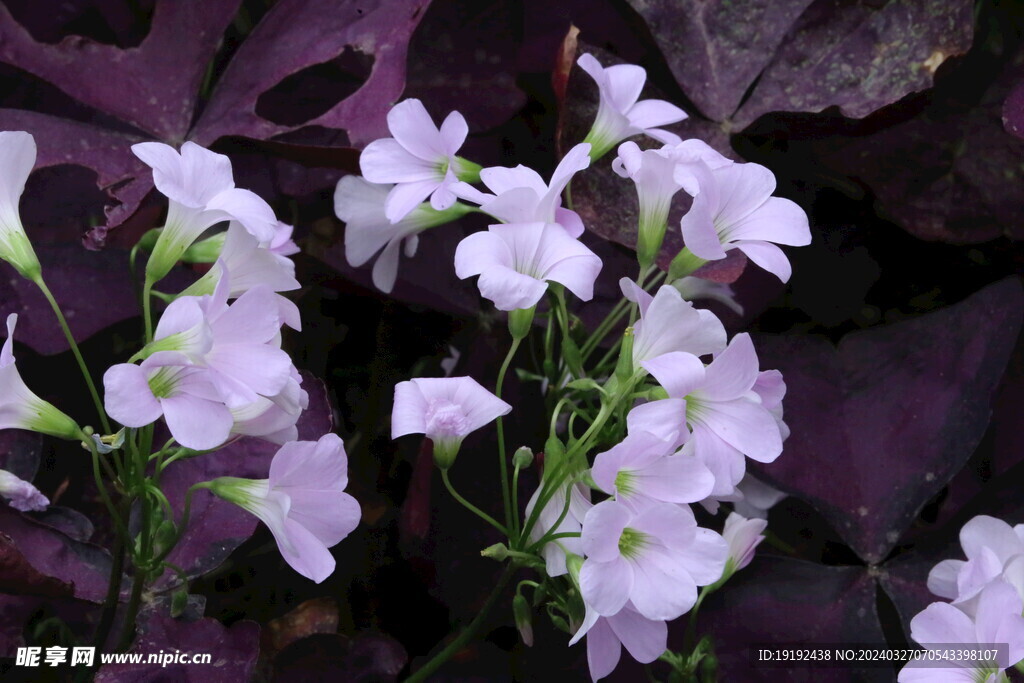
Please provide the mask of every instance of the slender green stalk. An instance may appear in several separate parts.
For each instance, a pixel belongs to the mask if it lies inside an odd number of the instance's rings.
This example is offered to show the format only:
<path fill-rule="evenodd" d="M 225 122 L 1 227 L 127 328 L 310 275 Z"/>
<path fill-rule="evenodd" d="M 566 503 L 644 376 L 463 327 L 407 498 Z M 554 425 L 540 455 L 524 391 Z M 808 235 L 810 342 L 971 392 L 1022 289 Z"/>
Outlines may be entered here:
<path fill-rule="evenodd" d="M 515 571 L 515 565 L 508 564 L 485 603 L 473 619 L 457 637 L 422 667 L 406 679 L 405 683 L 416 683 L 423 681 L 455 654 L 461 650 L 476 634 L 485 621 Z"/>
<path fill-rule="evenodd" d="M 453 497 L 461 504 L 469 510 L 498 530 L 507 537 L 509 536 L 508 530 L 491 516 L 484 512 L 464 498 L 456 491 L 452 485 L 448 476 L 447 470 L 441 470 L 442 479 L 446 487 Z"/>
<path fill-rule="evenodd" d="M 705 598 L 710 592 L 708 586 L 704 586 L 701 590 L 695 604 L 691 610 L 684 638 L 684 648 L 683 653 L 687 656 L 692 652 L 695 645 L 696 635 L 696 628 L 698 612 Z"/>
<path fill-rule="evenodd" d="M 89 446 L 91 452 L 94 478 L 98 491 L 114 522 L 118 534 L 123 536 L 126 539 L 130 537 L 127 529 L 109 495 L 103 482 L 100 470 L 100 457 L 94 441 L 86 434 L 82 433 L 83 442 Z"/>
<path fill-rule="evenodd" d="M 511 531 L 515 522 L 510 494 L 509 479 L 507 467 L 503 422 L 503 418 L 499 416 L 496 421 L 498 445 L 500 475 L 505 519 L 505 528 Z M 512 360 L 520 344 L 521 339 L 513 338 L 506 356 L 499 372 L 496 383 L 495 395 L 500 399 L 505 376 Z"/>
<path fill-rule="evenodd" d="M 136 573 L 128 604 L 126 606 L 122 631 L 116 650 L 118 652 L 123 652 L 127 650 L 135 636 L 135 623 L 141 603 L 142 594 L 146 580 L 146 572 L 141 571 Z"/>
<path fill-rule="evenodd" d="M 72 334 L 60 307 L 41 275 L 35 282 L 45 296 L 57 318 L 63 333 L 71 349 L 85 381 L 97 411 L 104 433 L 108 434 L 112 431 L 94 382 L 79 348 Z"/>
<path fill-rule="evenodd" d="M 96 649 L 102 650 L 110 633 L 119 599 L 125 556 L 125 537 L 117 532 L 114 539 L 114 545 L 112 549 L 112 563 L 106 596 L 104 601 L 102 615 L 93 639 L 93 644 Z M 118 518 L 122 519 L 127 516 L 131 504 L 127 498 L 121 501 Z"/>
<path fill-rule="evenodd" d="M 142 304 L 144 320 L 144 326 L 145 340 L 147 344 L 153 341 L 152 308 L 152 296 L 151 291 L 154 283 L 147 275 L 142 292 Z"/>

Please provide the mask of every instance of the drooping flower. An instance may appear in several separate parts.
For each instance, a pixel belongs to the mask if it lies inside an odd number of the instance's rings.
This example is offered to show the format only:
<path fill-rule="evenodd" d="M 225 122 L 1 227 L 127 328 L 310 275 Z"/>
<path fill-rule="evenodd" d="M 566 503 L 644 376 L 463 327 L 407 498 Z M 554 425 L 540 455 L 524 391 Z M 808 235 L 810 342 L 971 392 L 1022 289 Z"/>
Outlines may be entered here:
<path fill-rule="evenodd" d="M 499 310 L 508 311 L 531 308 L 536 305 L 547 289 L 549 280 L 563 285 L 583 301 L 589 301 L 593 295 L 593 286 L 602 266 L 601 259 L 557 223 L 531 223 L 490 225 L 487 231 L 470 234 L 458 244 L 455 256 L 455 269 L 458 277 L 464 279 L 479 274 L 478 286 L 482 295 L 493 302 Z"/>
<path fill-rule="evenodd" d="M 1024 601 L 1014 588 L 1003 580 L 995 580 L 986 586 L 979 596 L 976 615 L 973 619 L 952 604 L 934 602 L 911 620 L 911 638 L 927 649 L 940 650 L 936 659 L 924 658 L 910 662 L 899 672 L 898 683 L 929 683 L 936 681 L 971 683 L 996 683 L 1002 671 L 1024 659 Z M 961 650 L 995 649 L 998 644 L 1007 646 L 1003 653 L 1008 656 L 1007 661 L 957 661 L 948 654 L 950 648 Z M 935 666 L 942 658 L 949 662 L 948 669 Z"/>
<path fill-rule="evenodd" d="M 373 267 L 372 276 L 374 285 L 383 292 L 390 294 L 397 278 L 399 255 L 402 250 L 409 259 L 415 255 L 418 246 L 419 232 L 454 221 L 473 210 L 468 205 L 457 203 L 442 211 L 435 210 L 430 204 L 418 204 L 396 222 L 389 221 L 385 214 L 385 202 L 392 186 L 371 183 L 361 176 L 345 176 L 339 180 L 334 196 L 334 212 L 346 225 L 344 238 L 346 261 L 353 267 L 361 266 L 383 249 Z"/>
<path fill-rule="evenodd" d="M 1002 520 L 985 515 L 979 515 L 968 521 L 960 531 L 960 541 L 967 560 L 944 560 L 938 563 L 929 574 L 927 586 L 932 593 L 951 600 L 953 604 L 968 614 L 973 614 L 977 604 L 977 597 L 988 584 L 1003 577 L 1006 570 L 1014 559 L 1024 556 L 1024 524 L 1019 524 L 1014 527 Z"/>
<path fill-rule="evenodd" d="M 302 412 L 308 408 L 309 400 L 307 392 L 301 388 L 301 376 L 293 366 L 291 376 L 280 393 L 270 397 L 260 396 L 254 403 L 236 407 L 230 407 L 234 423 L 231 429 L 231 434 L 236 434 L 259 437 L 271 442 L 281 444 L 298 439 L 296 424 Z"/>
<path fill-rule="evenodd" d="M 590 131 L 584 141 L 592 145 L 591 158 L 597 160 L 620 142 L 631 136 L 643 133 L 665 144 L 679 144 L 680 138 L 676 135 L 659 127 L 687 119 L 687 114 L 679 108 L 666 101 L 653 99 L 638 101 L 646 79 L 646 71 L 640 66 L 624 64 L 605 68 L 591 54 L 583 54 L 577 61 L 578 65 L 594 79 L 598 86 L 600 98 L 598 112 Z"/>
<path fill-rule="evenodd" d="M 727 249 L 739 249 L 756 264 L 780 278 L 783 282 L 788 281 L 792 271 L 789 261 L 777 244 L 800 246 L 810 244 L 811 238 L 807 215 L 798 205 L 788 199 L 771 196 L 776 189 L 775 176 L 769 169 L 754 163 L 734 163 L 716 168 L 709 168 L 701 162 L 689 165 L 699 186 L 690 210 L 682 217 L 680 225 L 686 248 L 674 262 L 670 275 L 680 276 L 689 274 L 695 264 L 688 265 L 680 272 L 686 257 L 696 256 L 700 262 L 725 258 Z"/>
<path fill-rule="evenodd" d="M 371 183 L 386 184 L 394 183 L 385 202 L 385 214 L 390 223 L 397 223 L 429 196 L 431 206 L 439 212 L 449 208 L 457 201 L 450 187 L 460 179 L 475 180 L 480 168 L 456 155 L 468 135 L 468 127 L 462 115 L 457 110 L 450 113 L 438 129 L 419 99 L 408 99 L 392 107 L 387 116 L 388 127 L 393 137 L 372 141 L 363 151 L 360 157 L 361 174 Z"/>
<path fill-rule="evenodd" d="M 21 511 L 37 511 L 46 509 L 49 504 L 48 498 L 44 495 L 32 484 L 5 470 L 0 469 L 0 497 L 6 500 L 15 509 Z"/>
<path fill-rule="evenodd" d="M 35 280 L 40 276 L 41 266 L 22 224 L 19 208 L 20 199 L 27 180 L 35 164 L 37 151 L 33 135 L 20 131 L 2 131 L 0 135 L 0 257 L 12 265 L 21 275 L 30 280 Z"/>
<path fill-rule="evenodd" d="M 16 365 L 13 353 L 13 337 L 18 315 L 13 313 L 8 315 L 6 322 L 7 330 L 7 337 L 0 352 L 0 429 L 21 429 L 38 432 L 64 439 L 77 440 L 81 438 L 81 430 L 73 420 L 50 403 L 42 399 L 29 389 L 21 377 Z"/>
<path fill-rule="evenodd" d="M 243 508 L 264 522 L 271 531 L 286 562 L 301 575 L 320 583 L 334 571 L 335 561 L 328 549 L 347 537 L 358 525 L 361 515 L 360 506 L 352 496 L 344 492 L 348 482 L 347 457 L 342 440 L 335 434 L 326 434 L 317 441 L 292 441 L 282 446 L 272 460 L 268 479 L 255 480 L 226 477 L 209 482 L 209 489 L 218 496 Z"/>
<path fill-rule="evenodd" d="M 696 356 L 720 352 L 726 347 L 727 336 L 723 325 L 714 314 L 707 310 L 697 309 L 689 302 L 684 300 L 678 290 L 668 285 L 662 285 L 653 297 L 627 278 L 621 278 L 620 285 L 625 298 L 638 304 L 640 313 L 640 320 L 634 324 L 633 359 L 633 368 L 639 368 L 643 362 L 671 352 L 685 352 Z"/>
<path fill-rule="evenodd" d="M 712 471 L 716 480 L 713 495 L 717 497 L 731 494 L 745 471 L 744 455 L 761 462 L 773 462 L 782 451 L 782 436 L 776 418 L 763 404 L 753 388 L 759 376 L 758 360 L 749 335 L 744 333 L 735 336 L 728 346 L 705 368 L 694 363 L 692 355 L 674 352 L 644 362 L 643 367 L 654 376 L 671 397 L 687 399 L 686 420 L 692 430 L 692 436 L 684 447 L 684 452 L 693 453 Z"/>
<path fill-rule="evenodd" d="M 628 502 L 635 506 L 652 501 L 684 504 L 697 502 L 707 497 L 711 493 L 714 483 L 714 477 L 701 461 L 691 456 L 673 454 L 675 450 L 675 439 L 666 441 L 651 433 L 633 431 L 619 444 L 596 456 L 591 472 L 594 482 L 607 493 L 614 494 L 616 500 Z"/>
<path fill-rule="evenodd" d="M 638 612 L 632 604 L 628 602 L 619 612 L 610 616 L 601 616 L 588 604 L 584 621 L 570 641 L 570 645 L 575 644 L 586 634 L 589 671 L 594 682 L 610 674 L 618 664 L 623 646 L 636 661 L 646 664 L 655 661 L 667 648 L 667 625 L 665 621 L 648 619 Z"/>
<path fill-rule="evenodd" d="M 561 516 L 566 504 L 566 487 L 556 490 L 540 513 L 529 537 L 530 543 L 535 543 L 548 533 L 579 533 L 582 528 L 582 522 L 592 505 L 589 499 L 590 489 L 579 483 L 571 485 L 568 512 L 559 524 L 555 526 Z M 583 555 L 582 542 L 579 537 L 564 537 L 548 543 L 542 547 L 541 553 L 545 560 L 547 575 L 551 577 L 565 575 L 567 571 L 566 554 Z M 525 509 L 525 519 L 529 519 L 538 501 L 543 486 L 539 486 L 531 497 Z"/>
<path fill-rule="evenodd" d="M 275 292 L 288 291 L 300 288 L 299 282 L 295 278 L 295 266 L 292 260 L 265 247 L 236 221 L 231 221 L 227 231 L 223 233 L 222 244 L 217 260 L 208 272 L 182 292 L 180 296 L 199 296 L 212 294 L 225 272 L 229 275 L 228 298 L 236 298 L 256 287 L 265 287 Z"/>
<path fill-rule="evenodd" d="M 590 163 L 590 144 L 582 143 L 573 147 L 561 160 L 552 175 L 550 183 L 545 183 L 542 177 L 534 170 L 522 165 L 512 168 L 497 167 L 485 168 L 480 173 L 480 179 L 493 194 L 484 193 L 465 183 L 457 183 L 452 190 L 460 197 L 480 205 L 482 211 L 505 223 L 526 223 L 539 222 L 560 224 L 573 238 L 579 238 L 585 232 L 582 221 L 576 212 L 561 206 L 561 195 L 575 173 L 587 168 Z"/>
<path fill-rule="evenodd" d="M 443 469 L 451 467 L 465 436 L 512 410 L 512 406 L 497 397 L 470 377 L 447 377 L 443 378 L 416 378 L 398 383 L 395 387 L 392 421 L 392 438 L 413 434 L 424 434 L 433 441 L 435 462 Z"/>
<path fill-rule="evenodd" d="M 207 229 L 220 221 L 235 220 L 260 242 L 269 242 L 274 238 L 278 221 L 269 205 L 253 192 L 235 187 L 229 158 L 188 141 L 182 145 L 180 153 L 168 145 L 156 142 L 137 143 L 131 147 L 135 155 L 153 169 L 153 178 L 156 188 L 169 199 L 168 217 L 147 263 L 146 274 L 149 282 L 155 282 L 165 276 L 188 248 Z"/>
<path fill-rule="evenodd" d="M 766 521 L 762 519 L 747 519 L 733 511 L 727 517 L 722 534 L 729 546 L 729 558 L 725 572 L 729 574 L 744 568 L 752 561 L 755 549 L 765 538 L 763 533 L 767 525 Z"/>
<path fill-rule="evenodd" d="M 641 615 L 652 620 L 673 619 L 688 611 L 697 599 L 697 586 L 712 584 L 721 576 L 728 554 L 728 545 L 718 533 L 698 527 L 689 507 L 668 503 L 652 503 L 638 512 L 622 503 L 609 499 L 593 507 L 585 516 L 582 533 L 583 549 L 587 556 L 580 571 L 580 585 L 584 601 L 602 616 L 615 616 L 630 600 Z"/>

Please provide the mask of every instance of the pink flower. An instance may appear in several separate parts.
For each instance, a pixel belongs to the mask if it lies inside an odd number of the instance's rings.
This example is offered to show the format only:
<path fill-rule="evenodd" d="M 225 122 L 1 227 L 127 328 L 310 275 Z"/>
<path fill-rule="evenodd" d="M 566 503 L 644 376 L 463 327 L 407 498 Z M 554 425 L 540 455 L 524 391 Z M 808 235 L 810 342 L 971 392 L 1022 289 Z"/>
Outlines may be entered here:
<path fill-rule="evenodd" d="M 726 572 L 730 573 L 744 568 L 752 561 L 755 549 L 766 538 L 762 534 L 768 523 L 762 519 L 747 519 L 732 511 L 727 518 L 722 534 L 729 546 L 729 560 Z"/>
<path fill-rule="evenodd" d="M 593 286 L 602 266 L 601 259 L 558 224 L 536 222 L 532 223 L 491 225 L 486 232 L 478 232 L 464 238 L 456 248 L 455 261 L 456 274 L 463 279 L 479 274 L 478 286 L 482 295 L 493 302 L 499 310 L 508 311 L 531 308 L 536 305 L 547 289 L 547 281 L 559 282 L 583 301 L 589 301 L 593 295 Z"/>
<path fill-rule="evenodd" d="M 610 674 L 618 664 L 623 646 L 636 661 L 646 664 L 655 661 L 667 648 L 667 625 L 665 621 L 648 619 L 639 613 L 631 603 L 627 602 L 619 612 L 610 616 L 601 616 L 588 605 L 584 621 L 570 642 L 572 646 L 586 634 L 588 663 L 592 680 L 596 681 Z"/>
<path fill-rule="evenodd" d="M 1012 567 L 1019 568 L 1022 564 L 1012 562 L 1018 557 L 1024 563 L 1024 523 L 1012 527 L 1003 520 L 981 514 L 966 522 L 960 533 L 960 543 L 968 560 L 945 560 L 938 563 L 929 574 L 928 587 L 934 594 L 952 600 L 953 604 L 970 615 L 977 606 L 977 597 L 989 583 L 1004 576 L 1004 572 Z"/>
<path fill-rule="evenodd" d="M 14 509 L 21 511 L 35 511 L 44 510 L 49 504 L 49 500 L 32 484 L 5 470 L 0 469 L 0 496 L 7 500 Z"/>
<path fill-rule="evenodd" d="M 583 549 L 587 556 L 580 571 L 580 585 L 584 601 L 602 616 L 615 616 L 630 600 L 641 615 L 652 620 L 673 619 L 688 611 L 697 599 L 697 586 L 713 583 L 722 575 L 729 548 L 721 535 L 698 527 L 689 507 L 666 503 L 653 503 L 639 512 L 620 502 L 608 500 L 593 507 L 585 517 L 582 534 Z"/>
<path fill-rule="evenodd" d="M 424 434 L 433 441 L 435 460 L 444 470 L 451 466 L 465 436 L 499 417 L 510 413 L 512 406 L 498 398 L 470 377 L 449 377 L 445 378 L 417 378 L 399 383 L 395 386 L 394 403 L 392 417 L 392 439 L 409 434 Z"/>
<path fill-rule="evenodd" d="M 591 473 L 594 482 L 604 491 L 615 496 L 617 500 L 627 502 L 635 506 L 653 501 L 673 503 L 691 503 L 699 501 L 710 495 L 715 479 L 702 462 L 691 456 L 683 455 L 674 455 L 675 445 L 648 432 L 631 432 L 624 440 L 609 450 L 596 455 Z"/>
<path fill-rule="evenodd" d="M 674 146 L 666 146 L 660 149 L 641 150 L 634 142 L 623 142 L 618 149 L 618 156 L 612 161 L 612 168 L 620 177 L 633 179 L 636 187 L 639 205 L 639 216 L 637 253 L 641 265 L 648 266 L 653 262 L 661 247 L 664 238 L 672 198 L 684 185 L 676 179 L 676 170 L 679 165 Z"/>
<path fill-rule="evenodd" d="M 561 207 L 561 194 L 575 173 L 587 168 L 590 163 L 590 144 L 582 143 L 572 148 L 563 158 L 553 172 L 550 184 L 546 183 L 536 171 L 521 165 L 514 168 L 495 167 L 483 169 L 480 173 L 480 180 L 495 194 L 486 194 L 465 183 L 456 184 L 453 189 L 459 197 L 480 205 L 482 211 L 505 223 L 526 223 L 539 222 L 560 224 L 572 237 L 579 238 L 584 232 L 584 225 L 576 212 Z"/>
<path fill-rule="evenodd" d="M 897 680 L 901 683 L 923 683 L 935 681 L 974 683 L 981 681 L 994 683 L 1004 669 L 1024 659 L 1024 601 L 1014 588 L 1004 581 L 996 579 L 980 593 L 976 616 L 972 618 L 949 603 L 933 603 L 911 620 L 911 638 L 926 648 L 944 651 L 948 648 L 992 648 L 999 644 L 1008 644 L 1008 662 L 949 662 L 953 665 L 945 669 L 936 667 L 934 661 L 925 660 L 908 663 L 900 672 Z M 933 644 L 940 647 L 929 648 Z"/>
<path fill-rule="evenodd" d="M 0 351 L 0 429 L 21 429 L 33 431 L 69 440 L 80 440 L 81 432 L 77 424 L 69 417 L 54 406 L 36 395 L 24 382 L 17 368 L 13 352 L 13 337 L 18 316 L 12 312 L 6 319 L 7 337 Z"/>
<path fill-rule="evenodd" d="M 776 419 L 753 389 L 759 377 L 758 359 L 748 334 L 740 334 L 705 368 L 689 354 L 674 352 L 644 362 L 643 367 L 649 371 L 667 391 L 670 397 L 687 399 L 686 420 L 692 429 L 692 436 L 684 448 L 684 452 L 691 452 L 707 465 L 715 476 L 716 481 L 713 493 L 716 497 L 732 494 L 745 469 L 743 454 L 761 462 L 772 462 L 782 452 L 782 436 Z"/>
<path fill-rule="evenodd" d="M 153 169 L 154 185 L 170 200 L 167 219 L 147 264 L 147 278 L 154 282 L 162 278 L 195 240 L 208 228 L 221 221 L 235 220 L 260 242 L 268 242 L 274 238 L 278 221 L 269 205 L 253 192 L 235 187 L 230 161 L 226 156 L 212 152 L 192 142 L 184 142 L 179 153 L 170 146 L 156 141 L 134 144 L 131 151 Z"/>
<path fill-rule="evenodd" d="M 678 136 L 659 127 L 687 119 L 686 113 L 671 103 L 661 100 L 638 100 L 646 80 L 646 71 L 639 66 L 624 64 L 605 68 L 591 54 L 583 54 L 577 61 L 578 65 L 591 76 L 598 85 L 600 98 L 597 116 L 585 140 L 592 145 L 591 158 L 595 160 L 601 157 L 621 141 L 631 136 L 643 133 L 665 144 L 676 144 L 681 141 Z"/>
<path fill-rule="evenodd" d="M 317 583 L 323 582 L 334 570 L 336 562 L 328 549 L 347 537 L 358 525 L 361 515 L 360 506 L 352 496 L 344 492 L 348 482 L 347 457 L 342 440 L 335 434 L 326 434 L 317 441 L 292 441 L 282 446 L 272 460 L 268 479 L 255 480 L 226 477 L 211 481 L 209 487 L 213 493 L 245 509 L 265 523 L 272 533 L 284 559 L 294 570 Z"/>
<path fill-rule="evenodd" d="M 776 186 L 774 174 L 768 169 L 755 163 L 735 163 L 710 169 L 699 161 L 689 167 L 700 185 L 690 210 L 681 220 L 680 226 L 686 247 L 697 257 L 707 260 L 723 259 L 728 249 L 740 249 L 747 257 L 785 282 L 791 276 L 791 267 L 784 253 L 775 244 L 798 246 L 810 244 L 811 238 L 807 216 L 799 206 L 790 200 L 772 196 Z"/>
<path fill-rule="evenodd" d="M 381 252 L 373 267 L 372 276 L 374 285 L 383 292 L 391 293 L 397 278 L 400 252 L 410 259 L 416 254 L 420 232 L 455 220 L 471 211 L 469 206 L 457 203 L 442 211 L 436 211 L 428 204 L 418 204 L 395 223 L 385 216 L 385 203 L 392 186 L 374 184 L 359 176 L 345 176 L 339 180 L 334 196 L 335 214 L 346 223 L 344 240 L 346 260 L 352 267 L 359 267 Z"/>
<path fill-rule="evenodd" d="M 684 300 L 677 289 L 664 284 L 653 297 L 627 278 L 621 278 L 620 285 L 625 298 L 638 304 L 641 320 L 634 324 L 633 359 L 634 367 L 640 367 L 642 363 L 667 353 L 684 352 L 698 356 L 718 352 L 726 347 L 726 333 L 722 324 L 714 314 L 709 311 L 694 308 L 690 302 Z"/>
<path fill-rule="evenodd" d="M 438 129 L 419 99 L 407 99 L 393 107 L 387 116 L 389 130 L 394 137 L 376 140 L 366 147 L 360 157 L 361 174 L 371 183 L 396 183 L 388 194 L 385 204 L 386 217 L 392 223 L 397 223 L 429 196 L 434 209 L 441 211 L 451 207 L 457 199 L 451 190 L 465 162 L 455 155 L 468 135 L 468 127 L 461 113 L 451 112 Z"/>

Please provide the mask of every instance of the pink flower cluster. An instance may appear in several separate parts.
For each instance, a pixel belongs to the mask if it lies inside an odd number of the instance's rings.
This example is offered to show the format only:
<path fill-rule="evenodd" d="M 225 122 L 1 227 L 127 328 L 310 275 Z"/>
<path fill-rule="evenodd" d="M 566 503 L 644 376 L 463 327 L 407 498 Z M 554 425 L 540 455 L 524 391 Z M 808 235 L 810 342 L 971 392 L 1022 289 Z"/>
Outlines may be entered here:
<path fill-rule="evenodd" d="M 927 667 L 912 661 L 901 670 L 898 679 L 901 683 L 941 680 L 948 681 L 1000 681 L 1001 672 L 1024 659 L 1024 523 L 1013 526 L 997 518 L 981 515 L 967 522 L 959 534 L 966 560 L 943 560 L 934 567 L 928 576 L 928 588 L 935 594 L 951 602 L 934 602 L 911 620 L 911 638 L 929 650 L 929 645 L 948 647 L 953 643 L 965 648 L 976 644 L 991 649 L 1000 643 L 1008 646 L 1006 661 L 968 661 L 951 663 L 950 668 L 935 668 L 934 662 Z"/>

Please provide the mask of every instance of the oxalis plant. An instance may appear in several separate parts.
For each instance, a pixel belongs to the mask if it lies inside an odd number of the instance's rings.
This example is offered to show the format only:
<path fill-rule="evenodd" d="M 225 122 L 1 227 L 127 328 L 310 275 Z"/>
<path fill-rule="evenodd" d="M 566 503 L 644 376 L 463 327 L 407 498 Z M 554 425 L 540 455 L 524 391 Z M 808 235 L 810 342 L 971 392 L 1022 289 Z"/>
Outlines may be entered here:
<path fill-rule="evenodd" d="M 205 489 L 258 517 L 271 530 L 284 559 L 299 573 L 319 583 L 332 573 L 336 563 L 328 549 L 346 537 L 360 522 L 360 506 L 344 490 L 348 481 L 346 449 L 337 434 L 326 434 L 315 441 L 298 441 L 296 423 L 309 401 L 301 378 L 281 344 L 281 325 L 301 329 L 297 307 L 277 292 L 298 288 L 290 255 L 297 251 L 288 225 L 278 222 L 268 204 L 250 191 L 235 187 L 229 159 L 187 141 L 178 151 L 162 143 L 139 143 L 131 150 L 152 169 L 154 184 L 169 199 L 165 226 L 146 234 L 130 254 L 133 271 L 140 251 L 149 254 L 138 275 L 146 343 L 123 362 L 102 372 L 102 395 L 53 295 L 18 215 L 18 201 L 37 157 L 34 138 L 25 132 L 1 132 L 0 137 L 0 256 L 44 293 L 74 355 L 96 412 L 88 421 L 75 419 L 36 395 L 20 376 L 13 353 L 17 315 L 10 314 L 0 362 L 0 428 L 29 430 L 80 443 L 91 457 L 95 485 L 115 533 L 112 568 L 103 612 L 91 641 L 99 651 L 126 650 L 136 634 L 136 618 L 151 586 L 168 573 L 179 578 L 171 600 L 171 614 L 181 613 L 187 600 L 188 575 L 168 559 L 189 525 L 192 494 Z M 168 466 L 181 459 L 206 457 L 243 436 L 257 437 L 279 445 L 265 479 L 226 477 L 190 483 L 181 514 L 175 515 L 160 478 Z M 16 510 L 44 510 L 50 502 L 33 485 L 0 470 L 0 492 Z M 212 264 L 212 268 L 178 294 L 157 289 L 179 260 Z M 131 594 L 123 611 L 115 617 L 122 589 Z M 205 235 L 212 226 L 227 223 L 226 231 Z M 120 585 L 126 569 L 130 575 L 130 586 Z M 79 667 L 78 676 L 88 675 L 88 667 Z"/>
<path fill-rule="evenodd" d="M 586 638 L 591 677 L 601 679 L 617 667 L 622 645 L 639 662 L 667 661 L 676 680 L 713 680 L 716 676 L 712 642 L 700 634 L 697 616 L 704 599 L 750 562 L 767 523 L 732 512 L 718 530 L 698 526 L 692 504 L 717 512 L 721 504 L 741 500 L 746 457 L 769 464 L 781 455 L 788 430 L 783 420 L 784 379 L 777 370 L 761 369 L 750 336 L 739 333 L 730 340 L 719 318 L 691 302 L 700 297 L 717 298 L 735 306 L 730 288 L 691 276 L 700 267 L 736 249 L 785 282 L 791 275 L 790 263 L 778 244 L 798 246 L 811 242 L 807 216 L 793 201 L 774 196 L 775 175 L 756 163 L 735 163 L 698 139 L 683 140 L 660 127 L 685 119 L 684 111 L 664 100 L 638 100 L 647 74 L 635 65 L 603 66 L 587 53 L 577 62 L 599 87 L 600 105 L 587 138 L 567 151 L 548 181 L 526 166 L 483 168 L 458 154 L 467 134 L 466 121 L 454 111 L 437 127 L 420 101 L 410 98 L 393 107 L 386 118 L 392 137 L 370 142 L 360 157 L 362 176 L 343 177 L 334 196 L 337 215 L 347 223 L 345 251 L 352 266 L 362 265 L 383 248 L 373 267 L 373 281 L 389 292 L 397 277 L 400 252 L 413 256 L 420 232 L 479 211 L 495 222 L 461 241 L 453 254 L 458 278 L 476 278 L 481 296 L 507 315 L 510 341 L 492 392 L 470 377 L 413 378 L 395 386 L 391 430 L 393 438 L 420 433 L 432 441 L 434 461 L 451 496 L 506 539 L 481 551 L 506 566 L 484 607 L 460 635 L 408 679 L 424 680 L 465 644 L 521 568 L 534 574 L 514 585 L 513 614 L 524 643 L 532 643 L 532 619 L 541 612 L 570 636 L 570 645 Z M 591 301 L 603 261 L 579 240 L 587 228 L 571 204 L 571 180 L 615 152 L 611 167 L 622 179 L 622 201 L 638 201 L 637 277 L 620 280 L 621 298 L 582 343 L 573 335 L 575 301 Z M 511 450 L 518 437 L 505 433 L 503 419 L 514 407 L 502 399 L 502 384 L 529 335 L 537 335 L 548 428 L 546 442 Z M 459 493 L 450 479 L 464 436 L 493 422 L 497 433 L 496 459 L 503 512 L 496 519 Z M 668 229 L 670 206 L 677 192 L 693 198 L 678 226 L 686 245 L 663 271 L 654 264 Z M 522 509 L 518 497 L 520 473 L 538 460 L 535 449 L 544 452 L 540 484 Z M 684 650 L 667 650 L 667 622 L 690 614 Z M 644 149 L 627 137 L 657 143 Z"/>

